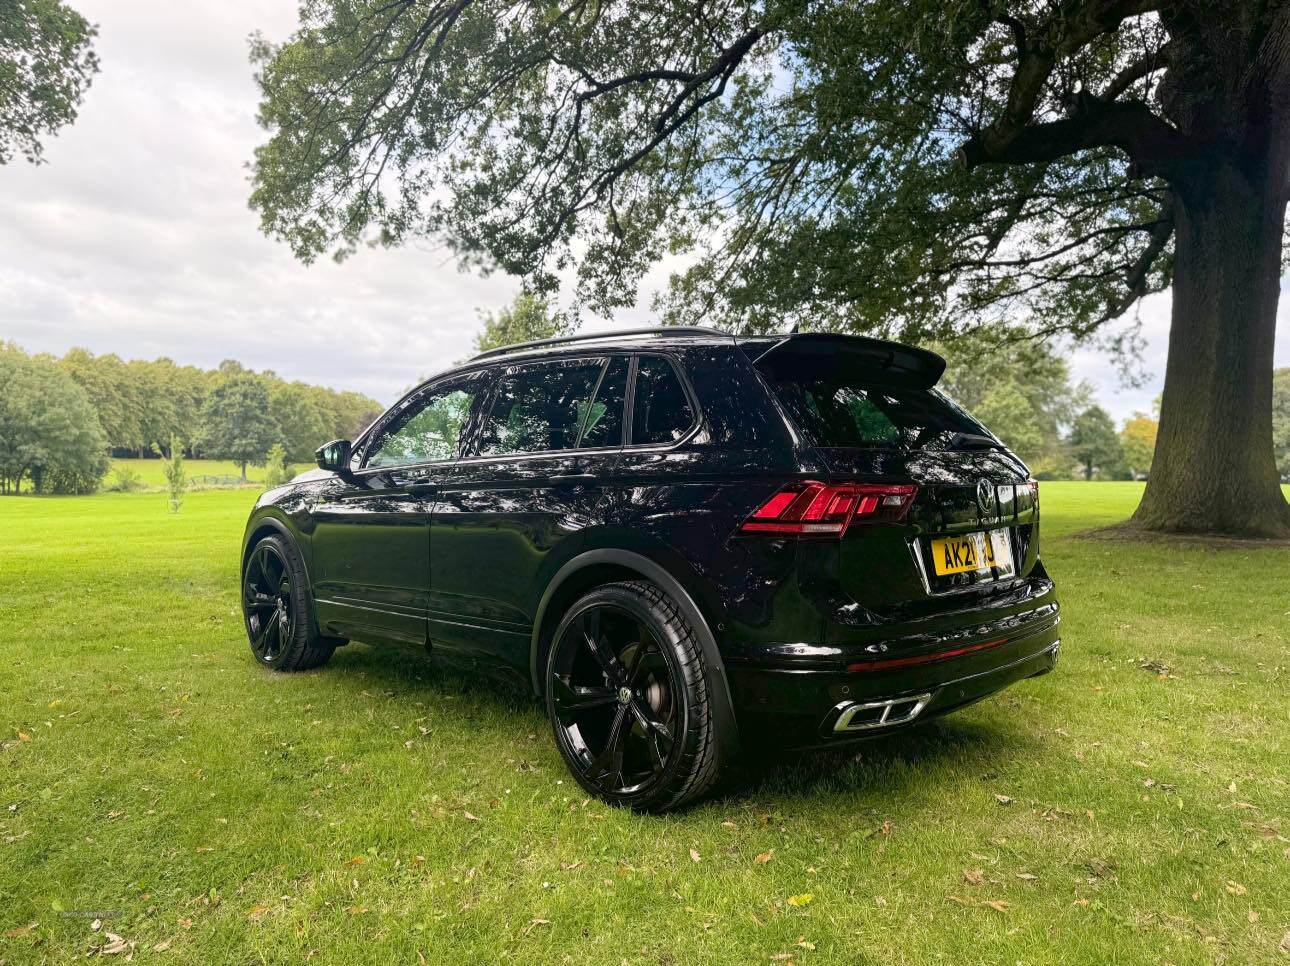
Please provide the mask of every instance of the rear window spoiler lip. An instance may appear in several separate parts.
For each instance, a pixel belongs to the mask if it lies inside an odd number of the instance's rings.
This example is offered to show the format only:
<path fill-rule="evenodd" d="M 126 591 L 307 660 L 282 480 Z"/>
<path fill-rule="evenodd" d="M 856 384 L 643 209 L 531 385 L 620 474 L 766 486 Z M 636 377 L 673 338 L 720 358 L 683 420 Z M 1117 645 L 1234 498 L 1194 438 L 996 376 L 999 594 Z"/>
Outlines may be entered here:
<path fill-rule="evenodd" d="M 851 350 L 858 355 L 863 352 L 865 366 L 918 388 L 929 389 L 936 385 L 945 370 L 946 362 L 941 356 L 932 351 L 899 343 L 862 336 L 827 333 L 795 333 L 781 337 L 756 354 L 748 352 L 753 365 L 764 363 L 771 355 L 796 352 L 806 355 L 826 352 L 844 354 Z M 750 340 L 742 344 L 746 351 L 761 347 Z M 885 352 L 885 360 L 879 356 Z"/>

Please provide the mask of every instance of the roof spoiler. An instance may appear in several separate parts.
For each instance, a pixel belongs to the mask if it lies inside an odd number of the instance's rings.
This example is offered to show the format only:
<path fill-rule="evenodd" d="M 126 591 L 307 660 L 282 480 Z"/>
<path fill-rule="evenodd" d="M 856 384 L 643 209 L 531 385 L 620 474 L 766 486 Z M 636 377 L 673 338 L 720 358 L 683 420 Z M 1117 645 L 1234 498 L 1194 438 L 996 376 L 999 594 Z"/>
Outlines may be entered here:
<path fill-rule="evenodd" d="M 940 355 L 928 350 L 889 341 L 860 336 L 825 333 L 795 333 L 775 341 L 759 353 L 755 351 L 766 343 L 745 344 L 755 364 L 775 366 L 831 361 L 837 364 L 849 364 L 872 371 L 893 382 L 910 387 L 928 389 L 936 384 L 945 370 L 946 362 Z"/>

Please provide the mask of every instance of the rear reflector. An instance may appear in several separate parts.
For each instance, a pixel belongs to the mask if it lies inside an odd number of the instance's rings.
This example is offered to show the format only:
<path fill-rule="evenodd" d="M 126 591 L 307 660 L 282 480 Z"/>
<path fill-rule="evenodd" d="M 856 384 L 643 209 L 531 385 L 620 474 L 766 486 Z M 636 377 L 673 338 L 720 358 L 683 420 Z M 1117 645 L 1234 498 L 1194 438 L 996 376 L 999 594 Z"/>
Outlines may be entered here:
<path fill-rule="evenodd" d="M 982 643 L 962 646 L 932 653 L 900 658 L 852 663 L 846 667 L 847 672 L 871 672 L 931 663 L 956 657 L 996 647 L 1007 643 L 1009 639 L 1005 637 Z"/>
<path fill-rule="evenodd" d="M 851 483 L 829 484 L 813 481 L 805 481 L 787 485 L 768 499 L 740 528 L 740 533 L 786 536 L 841 536 L 851 523 L 894 522 L 903 518 L 917 491 L 914 484 L 871 484 Z"/>

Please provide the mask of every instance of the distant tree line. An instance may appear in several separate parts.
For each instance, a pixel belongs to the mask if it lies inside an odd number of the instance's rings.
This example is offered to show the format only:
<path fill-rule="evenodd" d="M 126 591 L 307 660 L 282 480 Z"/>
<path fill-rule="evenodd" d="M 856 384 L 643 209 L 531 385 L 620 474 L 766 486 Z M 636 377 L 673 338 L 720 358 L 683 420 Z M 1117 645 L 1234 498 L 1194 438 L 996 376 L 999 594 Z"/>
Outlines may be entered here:
<path fill-rule="evenodd" d="M 33 492 L 82 493 L 96 490 L 111 457 L 169 455 L 177 443 L 188 456 L 237 461 L 245 478 L 247 464 L 263 464 L 277 445 L 285 462 L 307 462 L 318 445 L 332 438 L 352 438 L 381 412 L 381 404 L 365 395 L 283 380 L 271 371 L 254 372 L 231 360 L 212 370 L 180 365 L 168 359 L 124 361 L 115 355 L 95 355 L 84 349 L 73 349 L 60 359 L 49 355 L 29 355 L 16 345 L 0 342 L 0 493 L 18 493 L 27 485 Z"/>

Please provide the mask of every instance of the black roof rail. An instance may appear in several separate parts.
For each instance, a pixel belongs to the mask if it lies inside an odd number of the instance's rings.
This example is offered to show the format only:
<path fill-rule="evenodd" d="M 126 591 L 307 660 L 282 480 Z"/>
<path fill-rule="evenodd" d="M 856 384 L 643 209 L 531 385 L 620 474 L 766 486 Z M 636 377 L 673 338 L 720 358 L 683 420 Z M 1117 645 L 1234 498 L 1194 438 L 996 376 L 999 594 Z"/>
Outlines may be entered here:
<path fill-rule="evenodd" d="M 488 350 L 473 357 L 472 362 L 491 357 L 545 346 L 565 344 L 601 339 L 645 335 L 663 335 L 680 334 L 701 335 L 734 338 L 731 334 L 712 328 L 697 326 L 662 326 L 583 333 L 524 342 Z"/>

